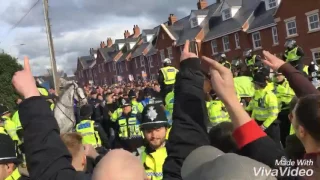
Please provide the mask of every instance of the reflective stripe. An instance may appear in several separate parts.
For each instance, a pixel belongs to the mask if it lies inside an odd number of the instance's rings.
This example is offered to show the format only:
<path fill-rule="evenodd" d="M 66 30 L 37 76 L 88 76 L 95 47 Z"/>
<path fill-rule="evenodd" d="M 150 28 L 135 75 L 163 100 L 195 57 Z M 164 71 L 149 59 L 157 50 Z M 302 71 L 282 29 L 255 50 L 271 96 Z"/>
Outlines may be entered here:
<path fill-rule="evenodd" d="M 146 172 L 146 175 L 149 176 L 162 177 L 163 175 L 163 173 L 161 172 Z"/>

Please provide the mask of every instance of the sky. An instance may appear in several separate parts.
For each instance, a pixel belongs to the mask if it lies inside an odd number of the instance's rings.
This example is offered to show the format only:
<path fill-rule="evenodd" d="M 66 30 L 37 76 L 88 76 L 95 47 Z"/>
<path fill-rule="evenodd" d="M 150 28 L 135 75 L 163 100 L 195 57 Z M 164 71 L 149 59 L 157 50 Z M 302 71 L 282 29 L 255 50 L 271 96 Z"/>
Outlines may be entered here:
<path fill-rule="evenodd" d="M 133 26 L 138 25 L 142 29 L 152 28 L 168 20 L 169 14 L 175 14 L 179 19 L 190 14 L 190 10 L 197 9 L 197 0 L 49 0 L 49 15 L 57 65 L 58 69 L 63 71 L 70 75 L 76 70 L 77 60 L 79 56 L 89 55 L 89 49 L 99 47 L 101 41 L 106 41 L 110 36 L 113 40 L 123 38 L 124 31 L 127 30 L 132 33 Z M 9 54 L 17 58 L 21 64 L 24 56 L 29 56 L 32 70 L 34 75 L 44 75 L 50 67 L 50 62 L 46 32 L 43 13 L 43 5 L 42 0 L 0 0 L 0 49 Z M 29 14 L 12 30 L 19 21 L 37 1 L 39 1 Z M 207 0 L 208 4 L 212 4 L 216 0 Z"/>

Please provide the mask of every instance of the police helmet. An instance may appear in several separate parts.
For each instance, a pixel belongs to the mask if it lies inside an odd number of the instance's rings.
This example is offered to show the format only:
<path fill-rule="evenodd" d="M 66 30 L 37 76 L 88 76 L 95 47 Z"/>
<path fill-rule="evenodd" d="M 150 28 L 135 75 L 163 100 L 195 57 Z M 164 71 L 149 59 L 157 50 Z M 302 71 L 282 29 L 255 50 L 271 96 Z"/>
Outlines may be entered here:
<path fill-rule="evenodd" d="M 142 113 L 142 117 L 140 127 L 141 130 L 156 129 L 162 127 L 168 127 L 169 125 L 169 123 L 164 109 L 162 105 L 158 104 L 148 104 L 144 109 Z"/>
<path fill-rule="evenodd" d="M 252 57 L 252 49 L 246 49 L 243 54 L 244 57 L 248 58 Z"/>
<path fill-rule="evenodd" d="M 2 104 L 0 104 L 0 115 L 2 116 L 8 113 L 9 113 L 9 111 L 8 107 Z"/>
<path fill-rule="evenodd" d="M 85 105 L 83 105 L 80 109 L 80 116 L 82 119 L 87 118 L 89 118 L 93 113 L 93 109 L 91 105 L 87 104 Z"/>
<path fill-rule="evenodd" d="M 171 64 L 171 59 L 167 58 L 166 57 L 163 61 L 164 64 Z"/>
<path fill-rule="evenodd" d="M 120 101 L 121 107 L 123 108 L 129 106 L 131 106 L 130 100 L 126 98 L 122 98 Z"/>
<path fill-rule="evenodd" d="M 295 47 L 296 45 L 296 41 L 292 39 L 290 39 L 286 41 L 284 46 L 286 47 L 284 48 L 288 48 L 291 49 Z"/>
<path fill-rule="evenodd" d="M 266 80 L 267 82 L 267 78 L 264 73 L 257 71 L 259 72 L 254 73 L 252 82 L 255 84 L 257 84 L 261 86 L 265 86 L 267 85 Z"/>
<path fill-rule="evenodd" d="M 226 54 L 225 53 L 221 53 L 220 56 L 221 59 L 226 59 Z"/>
<path fill-rule="evenodd" d="M 131 89 L 128 94 L 128 97 L 131 98 L 135 98 L 136 96 L 136 95 L 135 91 Z"/>

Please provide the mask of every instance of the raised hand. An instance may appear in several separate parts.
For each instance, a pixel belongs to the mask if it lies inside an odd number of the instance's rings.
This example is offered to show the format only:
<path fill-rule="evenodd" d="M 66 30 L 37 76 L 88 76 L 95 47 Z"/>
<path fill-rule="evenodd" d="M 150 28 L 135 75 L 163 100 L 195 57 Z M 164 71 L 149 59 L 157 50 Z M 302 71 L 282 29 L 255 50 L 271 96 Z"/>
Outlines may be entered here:
<path fill-rule="evenodd" d="M 181 54 L 180 62 L 181 62 L 189 58 L 196 58 L 199 57 L 195 54 L 189 51 L 190 43 L 189 39 L 188 41 L 187 39 L 185 43 L 184 49 Z"/>
<path fill-rule="evenodd" d="M 264 57 L 265 55 L 265 60 L 262 61 L 264 64 L 268 66 L 275 71 L 277 71 L 284 63 L 285 65 L 285 62 L 272 54 L 268 51 L 263 51 Z"/>
<path fill-rule="evenodd" d="M 36 86 L 35 80 L 33 76 L 32 75 L 31 69 L 29 63 L 29 59 L 30 58 L 26 57 L 24 59 L 24 69 L 15 73 L 12 79 L 12 83 L 18 93 L 24 97 L 25 99 L 29 98 L 33 96 L 40 96 L 40 94 Z"/>

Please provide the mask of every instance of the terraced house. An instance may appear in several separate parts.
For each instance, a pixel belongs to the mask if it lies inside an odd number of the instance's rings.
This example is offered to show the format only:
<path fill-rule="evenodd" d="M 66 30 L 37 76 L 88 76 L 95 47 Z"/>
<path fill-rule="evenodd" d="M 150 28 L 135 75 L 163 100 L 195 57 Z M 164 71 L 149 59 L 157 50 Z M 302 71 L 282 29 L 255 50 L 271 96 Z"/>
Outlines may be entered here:
<path fill-rule="evenodd" d="M 189 39 L 191 43 L 190 50 L 200 56 L 206 56 L 214 58 L 220 53 L 225 53 L 230 61 L 234 60 L 243 59 L 243 51 L 248 48 L 253 49 L 254 53 L 261 54 L 263 49 L 268 50 L 277 55 L 281 56 L 285 52 L 284 44 L 287 39 L 295 39 L 305 52 L 304 62 L 307 64 L 314 60 L 320 63 L 320 28 L 319 16 L 320 0 L 315 0 L 302 1 L 300 0 L 217 0 L 216 3 L 209 5 L 206 0 L 198 0 L 195 5 L 195 9 L 191 10 L 189 15 L 180 19 L 173 14 L 169 14 L 166 22 L 158 25 L 149 29 L 140 30 L 139 25 L 134 25 L 132 34 L 127 30 L 125 30 L 123 39 L 118 39 L 113 42 L 111 38 L 107 38 L 106 45 L 104 41 L 100 42 L 100 48 L 96 49 L 90 48 L 90 52 L 88 56 L 79 57 L 76 74 L 78 81 L 83 85 L 93 82 L 100 85 L 107 84 L 112 84 L 121 81 L 127 82 L 131 80 L 145 79 L 156 79 L 158 71 L 162 66 L 162 60 L 165 58 L 170 58 L 175 66 L 179 69 L 179 60 L 185 41 Z M 203 63 L 203 69 L 207 71 L 207 66 Z"/>

